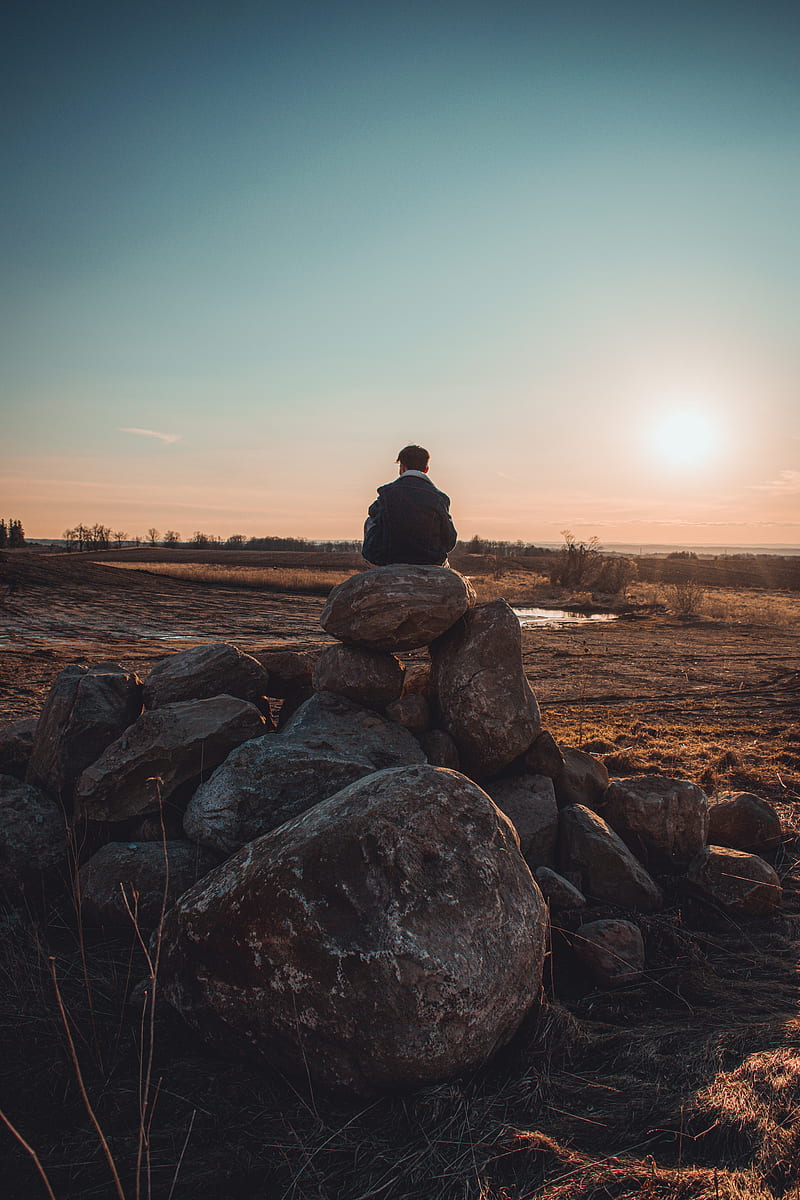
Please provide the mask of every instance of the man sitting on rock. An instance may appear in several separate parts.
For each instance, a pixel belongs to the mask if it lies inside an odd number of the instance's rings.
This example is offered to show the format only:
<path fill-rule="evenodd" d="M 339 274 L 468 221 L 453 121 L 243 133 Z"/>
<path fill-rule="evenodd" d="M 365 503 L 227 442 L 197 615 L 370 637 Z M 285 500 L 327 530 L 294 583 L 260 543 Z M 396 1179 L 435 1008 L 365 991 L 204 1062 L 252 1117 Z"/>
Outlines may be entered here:
<path fill-rule="evenodd" d="M 457 535 L 449 511 L 449 497 L 436 488 L 428 476 L 429 452 L 419 445 L 408 445 L 398 454 L 399 478 L 378 488 L 378 497 L 370 507 L 364 529 L 363 557 L 373 565 L 386 565 L 392 563 L 446 565 L 448 552 L 456 545 Z"/>

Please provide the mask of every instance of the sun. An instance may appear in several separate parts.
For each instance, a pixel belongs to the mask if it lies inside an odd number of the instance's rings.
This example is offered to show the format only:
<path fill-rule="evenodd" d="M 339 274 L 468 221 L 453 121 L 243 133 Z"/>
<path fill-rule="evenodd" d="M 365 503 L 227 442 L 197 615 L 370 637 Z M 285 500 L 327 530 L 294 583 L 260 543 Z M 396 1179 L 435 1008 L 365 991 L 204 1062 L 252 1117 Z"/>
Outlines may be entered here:
<path fill-rule="evenodd" d="M 661 456 L 675 466 L 689 466 L 700 465 L 713 457 L 719 440 L 719 435 L 715 423 L 708 413 L 700 409 L 675 407 L 664 413 L 653 423 L 650 440 Z"/>

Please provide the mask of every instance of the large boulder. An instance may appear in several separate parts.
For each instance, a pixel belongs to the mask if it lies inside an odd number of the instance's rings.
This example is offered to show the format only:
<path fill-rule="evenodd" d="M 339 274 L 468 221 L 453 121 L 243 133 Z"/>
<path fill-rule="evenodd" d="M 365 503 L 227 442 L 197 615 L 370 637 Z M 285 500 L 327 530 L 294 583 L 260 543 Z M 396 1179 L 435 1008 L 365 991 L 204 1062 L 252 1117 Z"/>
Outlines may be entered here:
<path fill-rule="evenodd" d="M 10 776 L 0 775 L 0 889 L 15 895 L 31 886 L 35 886 L 66 864 L 67 852 L 66 824 L 63 811 L 55 801 L 35 787 Z"/>
<path fill-rule="evenodd" d="M 779 843 L 782 833 L 780 819 L 772 805 L 755 795 L 746 792 L 720 795 L 709 807 L 708 841 L 713 845 L 733 848 L 745 851 L 771 850 Z"/>
<path fill-rule="evenodd" d="M 561 810 L 559 853 L 561 872 L 590 899 L 645 911 L 654 911 L 661 907 L 663 900 L 659 887 L 619 837 L 599 815 L 584 806 L 576 805 Z"/>
<path fill-rule="evenodd" d="M 779 877 L 770 865 L 756 855 L 725 847 L 707 846 L 690 862 L 687 874 L 688 880 L 707 896 L 728 911 L 753 916 L 767 916 L 780 907 L 782 899 L 782 890 Z"/>
<path fill-rule="evenodd" d="M 686 867 L 691 858 L 706 845 L 709 823 L 709 809 L 707 797 L 700 787 L 690 782 L 652 775 L 613 780 L 606 790 L 598 810 L 606 821 L 643 863 L 656 870 L 679 871 Z"/>
<path fill-rule="evenodd" d="M 95 853 L 80 869 L 78 873 L 82 915 L 110 930 L 116 929 L 132 933 L 135 922 L 141 934 L 148 935 L 158 924 L 163 912 L 172 906 L 179 896 L 218 864 L 218 858 L 185 842 L 172 840 L 164 842 L 140 842 L 108 843 Z"/>
<path fill-rule="evenodd" d="M 146 708 L 151 709 L 178 702 L 203 699 L 225 694 L 253 703 L 266 714 L 270 710 L 265 700 L 268 693 L 269 680 L 267 670 L 253 657 L 226 642 L 197 646 L 171 655 L 161 660 L 151 669 L 144 683 L 144 703 Z"/>
<path fill-rule="evenodd" d="M 57 677 L 47 696 L 36 728 L 26 779 L 70 807 L 74 785 L 83 770 L 91 764 L 137 719 L 142 709 L 142 684 L 136 675 L 113 663 L 100 663 L 88 668 L 75 664 L 64 668 Z"/>
<path fill-rule="evenodd" d="M 425 757 L 415 738 L 405 730 L 333 693 L 320 693 L 311 699 L 283 731 L 246 743 L 233 752 L 190 799 L 183 821 L 185 836 L 228 856 L 241 846 L 279 826 L 366 775 L 380 769 L 423 762 Z"/>
<path fill-rule="evenodd" d="M 211 773 L 240 743 L 263 735 L 267 728 L 263 716 L 248 702 L 226 695 L 211 698 L 177 703 L 147 711 L 81 775 L 75 791 L 76 799 L 85 818 L 98 821 L 119 821 L 157 809 L 160 802 L 165 803 L 182 787 Z"/>
<path fill-rule="evenodd" d="M 346 644 L 384 651 L 410 650 L 428 645 L 452 626 L 475 601 L 475 594 L 469 582 L 456 572 L 444 567 L 397 564 L 371 569 L 355 575 L 332 590 L 320 618 L 324 630 Z"/>
<path fill-rule="evenodd" d="M 514 824 L 520 839 L 520 848 L 532 872 L 536 866 L 554 866 L 559 824 L 559 814 L 552 780 L 544 776 L 522 775 L 498 779 L 486 785 L 486 789 L 494 802 Z"/>
<path fill-rule="evenodd" d="M 465 773 L 477 779 L 492 778 L 528 748 L 540 729 L 539 707 L 522 668 L 520 622 L 504 599 L 474 607 L 449 631 L 431 647 L 442 724 L 456 743 Z"/>
<path fill-rule="evenodd" d="M 640 980 L 645 964 L 645 952 L 641 930 L 632 922 L 621 919 L 601 919 L 580 925 L 571 940 L 576 955 L 589 970 L 599 986 L 607 988 L 625 985 Z"/>
<path fill-rule="evenodd" d="M 404 666 L 393 654 L 338 644 L 326 648 L 314 666 L 313 683 L 316 690 L 327 690 L 344 696 L 365 707 L 382 709 L 400 697 L 403 686 Z"/>
<path fill-rule="evenodd" d="M 250 843 L 179 899 L 163 929 L 161 992 L 191 1024 L 218 1043 L 252 1057 L 254 1049 L 273 1067 L 358 1096 L 433 1083 L 476 1068 L 510 1038 L 540 993 L 547 921 L 546 905 L 522 858 L 514 829 L 476 784 L 456 773 L 424 765 L 381 771 L 359 781 L 275 831 Z"/>
<path fill-rule="evenodd" d="M 12 776 L 22 781 L 25 780 L 30 759 L 38 718 L 30 718 L 21 721 L 5 724 L 0 727 L 0 774 Z"/>

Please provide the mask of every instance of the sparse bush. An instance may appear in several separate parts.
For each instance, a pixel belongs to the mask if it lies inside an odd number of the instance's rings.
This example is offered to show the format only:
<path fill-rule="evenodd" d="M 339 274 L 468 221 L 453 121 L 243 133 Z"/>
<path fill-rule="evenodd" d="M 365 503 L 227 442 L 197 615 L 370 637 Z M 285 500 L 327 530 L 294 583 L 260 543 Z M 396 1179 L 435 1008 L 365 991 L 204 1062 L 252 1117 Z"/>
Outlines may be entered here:
<path fill-rule="evenodd" d="M 599 592 L 615 595 L 625 595 L 628 585 L 638 577 L 638 568 L 634 559 L 623 556 L 611 556 L 603 559 L 600 569 L 593 582 L 594 589 Z"/>
<path fill-rule="evenodd" d="M 695 615 L 701 611 L 706 596 L 705 589 L 698 583 L 690 579 L 666 585 L 669 607 L 677 614 L 682 616 Z"/>

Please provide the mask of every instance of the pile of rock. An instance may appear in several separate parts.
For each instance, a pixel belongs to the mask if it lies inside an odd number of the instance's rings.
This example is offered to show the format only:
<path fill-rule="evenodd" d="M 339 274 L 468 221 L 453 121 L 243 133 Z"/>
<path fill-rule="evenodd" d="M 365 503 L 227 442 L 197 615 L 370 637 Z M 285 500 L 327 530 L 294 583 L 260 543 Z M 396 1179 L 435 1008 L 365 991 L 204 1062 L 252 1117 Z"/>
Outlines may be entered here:
<path fill-rule="evenodd" d="M 657 911 L 674 876 L 728 912 L 767 915 L 781 903 L 779 878 L 758 852 L 773 848 L 781 832 L 774 810 L 756 797 L 727 798 L 713 805 L 695 784 L 652 775 L 611 781 L 601 761 L 580 750 L 559 747 L 545 728 L 522 666 L 520 624 L 504 600 L 478 606 L 468 581 L 444 567 L 390 566 L 358 574 L 332 592 L 321 621 L 335 641 L 317 657 L 273 650 L 250 656 L 225 643 L 173 654 L 154 667 L 145 682 L 114 664 L 69 668 L 57 678 L 35 729 L 24 723 L 0 732 L 0 887 L 18 893 L 63 865 L 67 826 L 80 820 L 98 851 L 79 870 L 85 914 L 108 927 L 157 929 L 162 942 L 162 991 L 204 1035 L 357 1094 L 443 1079 L 476 1066 L 511 1037 L 540 994 L 550 911 L 571 930 L 567 945 L 592 979 L 609 987 L 631 982 L 645 969 L 645 945 L 634 914 Z M 428 653 L 405 663 L 397 655 L 427 649 Z M 269 702 L 281 701 L 276 728 Z"/>

